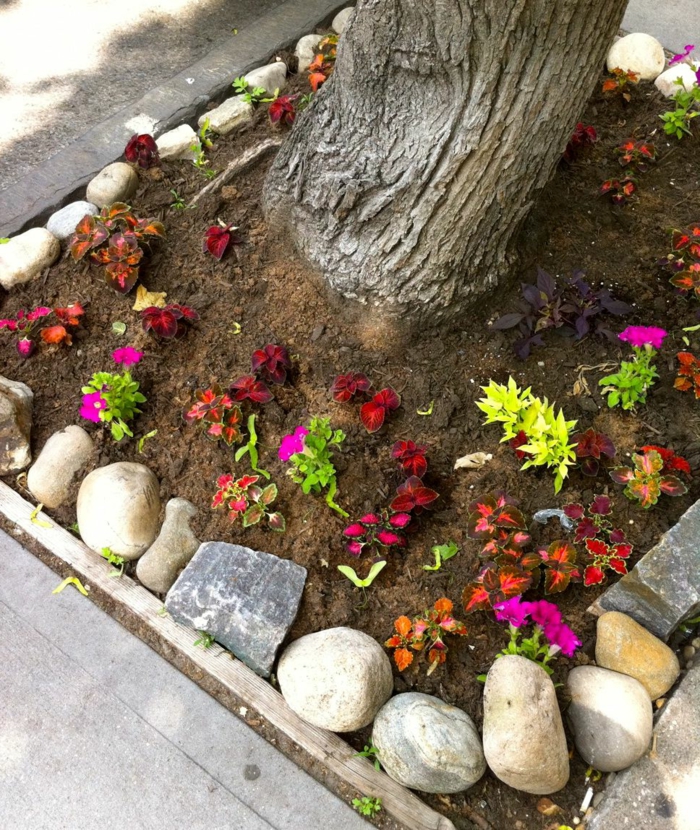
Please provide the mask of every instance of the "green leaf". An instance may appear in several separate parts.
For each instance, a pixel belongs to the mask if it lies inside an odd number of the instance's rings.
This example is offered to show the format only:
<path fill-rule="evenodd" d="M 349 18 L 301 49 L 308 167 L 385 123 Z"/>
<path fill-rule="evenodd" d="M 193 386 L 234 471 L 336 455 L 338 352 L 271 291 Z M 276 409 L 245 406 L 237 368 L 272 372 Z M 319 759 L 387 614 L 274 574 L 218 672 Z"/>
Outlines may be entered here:
<path fill-rule="evenodd" d="M 263 505 L 268 506 L 274 502 L 277 497 L 278 493 L 278 489 L 276 484 L 272 483 L 266 487 L 261 493 L 260 500 Z"/>
<path fill-rule="evenodd" d="M 52 594 L 57 594 L 63 591 L 64 588 L 69 585 L 73 585 L 79 592 L 85 596 L 88 596 L 89 586 L 83 586 L 79 579 L 74 575 L 63 580 L 52 592 Z"/>
<path fill-rule="evenodd" d="M 9 243 L 10 239 L 8 238 L 0 238 L 0 244 L 5 244 Z"/>
<path fill-rule="evenodd" d="M 123 335 L 127 332 L 127 327 L 125 323 L 121 321 L 114 321 L 112 324 L 112 330 L 115 334 L 119 335 Z"/>
<path fill-rule="evenodd" d="M 386 560 L 382 560 L 373 564 L 366 578 L 364 579 L 360 579 L 351 567 L 342 565 L 338 566 L 338 570 L 350 580 L 356 587 L 365 588 L 370 586 L 376 577 L 387 564 Z"/>
<path fill-rule="evenodd" d="M 244 514 L 242 522 L 244 528 L 259 523 L 265 514 L 264 506 L 258 503 L 251 506 Z"/>
<path fill-rule="evenodd" d="M 139 454 L 143 453 L 143 448 L 146 441 L 152 438 L 156 435 L 158 430 L 155 429 L 140 437 L 137 442 L 137 449 Z"/>
<path fill-rule="evenodd" d="M 434 400 L 431 400 L 427 408 L 423 410 L 418 409 L 417 414 L 421 416 L 430 416 L 433 414 L 434 406 Z"/>

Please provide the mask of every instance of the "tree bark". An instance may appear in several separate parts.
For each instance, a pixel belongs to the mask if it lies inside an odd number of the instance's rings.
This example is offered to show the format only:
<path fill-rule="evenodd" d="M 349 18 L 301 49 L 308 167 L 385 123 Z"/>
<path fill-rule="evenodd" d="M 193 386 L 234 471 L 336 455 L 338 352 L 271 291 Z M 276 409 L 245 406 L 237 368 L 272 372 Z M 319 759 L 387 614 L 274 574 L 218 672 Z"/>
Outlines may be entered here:
<path fill-rule="evenodd" d="M 508 272 L 513 238 L 539 190 L 546 184 L 590 95 L 628 0 L 358 0 L 356 11 L 339 45 L 335 71 L 300 117 L 271 168 L 265 188 L 265 206 L 276 222 L 288 226 L 300 251 L 340 294 L 399 315 L 436 320 L 455 313 L 496 287 Z"/>

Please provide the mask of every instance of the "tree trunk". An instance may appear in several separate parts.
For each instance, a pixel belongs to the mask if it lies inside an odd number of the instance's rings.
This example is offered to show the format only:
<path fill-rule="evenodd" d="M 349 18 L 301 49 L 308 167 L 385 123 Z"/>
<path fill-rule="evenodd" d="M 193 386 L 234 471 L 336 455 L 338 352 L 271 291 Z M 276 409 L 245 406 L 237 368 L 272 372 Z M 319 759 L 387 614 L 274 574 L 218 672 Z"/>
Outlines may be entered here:
<path fill-rule="evenodd" d="M 628 0 L 358 0 L 356 11 L 340 43 L 334 73 L 298 120 L 272 166 L 265 188 L 265 206 L 276 222 L 288 226 L 301 252 L 343 296 L 382 307 L 382 311 L 428 319 L 445 318 L 492 290 L 507 273 L 513 239 L 538 190 L 546 184 L 590 95 Z"/>

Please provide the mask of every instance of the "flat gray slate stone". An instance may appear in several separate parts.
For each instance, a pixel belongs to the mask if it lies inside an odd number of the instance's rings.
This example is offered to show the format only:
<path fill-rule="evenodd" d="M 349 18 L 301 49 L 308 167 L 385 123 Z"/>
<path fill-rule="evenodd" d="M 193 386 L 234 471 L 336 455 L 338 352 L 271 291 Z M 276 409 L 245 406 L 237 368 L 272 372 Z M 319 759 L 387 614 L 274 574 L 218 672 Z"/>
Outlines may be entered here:
<path fill-rule="evenodd" d="M 202 544 L 167 595 L 165 605 L 174 620 L 200 631 L 207 631 L 219 643 L 259 674 L 265 677 L 271 672 L 277 652 L 296 616 L 302 595 L 307 573 L 306 569 L 288 560 L 241 546 L 222 542 L 207 542 Z"/>
<path fill-rule="evenodd" d="M 591 607 L 591 612 L 600 614 L 604 611 L 619 611 L 630 616 L 658 637 L 665 640 L 684 619 L 700 614 L 700 500 L 679 519 L 678 523 L 662 536 L 660 540 L 636 565 L 630 572 L 607 590 Z"/>
<path fill-rule="evenodd" d="M 655 730 L 657 750 L 648 752 L 630 768 L 618 774 L 606 791 L 605 797 L 587 824 L 588 830 L 611 830 L 619 828 L 639 828 L 645 830 L 697 830 L 700 826 L 700 816 L 698 808 L 698 794 L 700 762 L 700 664 L 690 670 L 660 714 Z"/>

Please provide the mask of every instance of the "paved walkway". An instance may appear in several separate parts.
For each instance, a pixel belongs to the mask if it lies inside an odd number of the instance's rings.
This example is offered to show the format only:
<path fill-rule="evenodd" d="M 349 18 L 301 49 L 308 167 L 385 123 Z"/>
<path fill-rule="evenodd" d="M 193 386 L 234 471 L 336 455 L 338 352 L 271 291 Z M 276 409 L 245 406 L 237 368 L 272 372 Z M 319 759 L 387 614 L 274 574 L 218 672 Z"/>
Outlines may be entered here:
<path fill-rule="evenodd" d="M 655 36 L 667 49 L 679 51 L 688 43 L 696 44 L 700 54 L 700 0 L 630 0 L 623 22 L 622 27 L 629 32 L 644 32 Z"/>
<path fill-rule="evenodd" d="M 0 531 L 0 829 L 5 830 L 302 830 L 362 830 L 369 826 L 352 810 L 134 636 L 71 587 L 56 596 L 51 593 L 61 579 L 13 539 Z"/>

